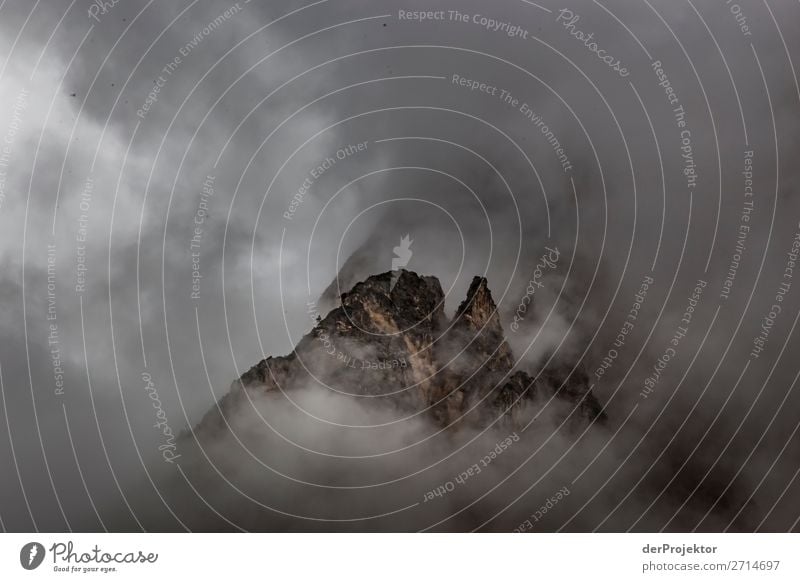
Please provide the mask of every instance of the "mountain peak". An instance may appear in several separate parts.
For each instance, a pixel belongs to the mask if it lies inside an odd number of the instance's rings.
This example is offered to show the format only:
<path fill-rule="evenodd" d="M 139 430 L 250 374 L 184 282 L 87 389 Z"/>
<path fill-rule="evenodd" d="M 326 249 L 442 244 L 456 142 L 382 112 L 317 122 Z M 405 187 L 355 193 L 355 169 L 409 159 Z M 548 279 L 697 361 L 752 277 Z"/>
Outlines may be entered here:
<path fill-rule="evenodd" d="M 514 423 L 522 410 L 542 405 L 537 395 L 551 392 L 552 374 L 537 382 L 523 371 L 514 372 L 515 360 L 504 335 L 497 308 L 485 277 L 475 277 L 453 320 L 449 323 L 444 313 L 444 293 L 438 278 L 401 269 L 370 276 L 341 295 L 341 305 L 327 313 L 287 356 L 266 358 L 241 376 L 215 409 L 204 418 L 198 429 L 216 430 L 223 425 L 220 415 L 226 417 L 246 400 L 245 391 L 282 391 L 314 386 L 356 396 L 380 397 L 378 401 L 406 411 L 427 411 L 436 423 L 448 427 L 460 421 L 484 423 L 500 415 Z M 558 397 L 587 412 L 579 416 L 592 419 L 603 415 L 586 382 L 572 382 L 570 390 Z"/>
<path fill-rule="evenodd" d="M 489 288 L 487 278 L 480 276 L 474 276 L 465 298 L 457 309 L 455 317 L 455 325 L 475 331 L 482 330 L 487 333 L 504 336 L 502 325 L 499 318 L 496 305 Z"/>
<path fill-rule="evenodd" d="M 387 326 L 400 330 L 409 328 L 425 321 L 438 325 L 444 319 L 444 293 L 437 277 L 421 276 L 408 270 L 397 270 L 371 276 L 356 285 L 349 291 L 341 295 L 341 308 L 350 320 L 357 321 L 362 320 L 365 328 L 378 333 L 390 331 Z M 335 308 L 330 314 L 338 312 Z"/>

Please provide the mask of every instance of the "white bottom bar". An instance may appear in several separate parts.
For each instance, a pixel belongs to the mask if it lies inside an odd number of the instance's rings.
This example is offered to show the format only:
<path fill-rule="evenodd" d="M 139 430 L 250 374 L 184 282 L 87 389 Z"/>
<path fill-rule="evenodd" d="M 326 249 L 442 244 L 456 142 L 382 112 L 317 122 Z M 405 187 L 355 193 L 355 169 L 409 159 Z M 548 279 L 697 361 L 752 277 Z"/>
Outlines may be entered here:
<path fill-rule="evenodd" d="M 197 579 L 210 580 L 255 575 L 260 580 L 380 581 L 437 580 L 578 580 L 585 575 L 587 580 L 687 580 L 714 579 L 782 581 L 800 579 L 798 563 L 799 536 L 792 534 L 494 534 L 18 534 L 0 535 L 0 580 L 68 579 L 141 580 Z"/>

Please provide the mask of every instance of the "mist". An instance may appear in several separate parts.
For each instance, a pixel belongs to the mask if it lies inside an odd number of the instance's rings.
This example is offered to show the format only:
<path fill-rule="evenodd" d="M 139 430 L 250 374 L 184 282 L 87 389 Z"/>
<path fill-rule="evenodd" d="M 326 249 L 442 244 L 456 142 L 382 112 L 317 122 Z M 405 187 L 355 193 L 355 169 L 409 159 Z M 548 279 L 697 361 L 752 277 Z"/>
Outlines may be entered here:
<path fill-rule="evenodd" d="M 34 5 L 12 0 L 0 6 L 0 334 L 1 433 L 0 525 L 7 531 L 197 530 L 336 531 L 797 531 L 799 500 L 795 331 L 800 304 L 793 280 L 800 228 L 798 199 L 798 7 L 785 2 L 742 6 L 738 17 L 727 4 L 657 2 L 487 3 L 357 2 L 119 3 L 100 14 L 86 3 Z M 394 249 L 407 234 L 413 241 L 405 270 L 439 278 L 451 318 L 476 275 L 487 278 L 517 370 L 585 375 L 606 416 L 603 422 L 572 422 L 573 408 L 556 398 L 543 400 L 512 423 L 500 416 L 484 427 L 443 430 L 428 418 L 312 385 L 281 393 L 255 394 L 213 441 L 192 441 L 192 430 L 246 371 L 266 357 L 289 355 L 315 324 L 309 304 L 323 317 L 356 282 L 393 269 Z M 426 494 L 450 483 L 514 433 L 519 437 L 477 474 L 427 502 Z"/>

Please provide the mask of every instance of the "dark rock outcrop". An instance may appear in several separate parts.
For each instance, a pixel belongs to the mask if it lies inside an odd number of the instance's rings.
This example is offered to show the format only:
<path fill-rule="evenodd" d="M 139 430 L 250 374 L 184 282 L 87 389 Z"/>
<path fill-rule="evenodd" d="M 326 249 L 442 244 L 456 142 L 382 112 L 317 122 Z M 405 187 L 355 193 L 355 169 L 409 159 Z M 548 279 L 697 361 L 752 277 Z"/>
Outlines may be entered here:
<path fill-rule="evenodd" d="M 246 391 L 262 392 L 295 390 L 302 387 L 315 386 L 353 396 L 367 396 L 378 405 L 387 405 L 410 411 L 425 411 L 438 425 L 456 428 L 462 423 L 484 425 L 497 420 L 513 424 L 553 401 L 562 406 L 564 416 L 578 422 L 602 420 L 601 407 L 589 389 L 589 377 L 582 368 L 562 363 L 552 369 L 539 370 L 535 376 L 523 370 L 514 370 L 515 362 L 486 279 L 475 276 L 464 300 L 451 321 L 444 314 L 444 294 L 438 279 L 403 270 L 372 276 L 341 295 L 340 305 L 321 318 L 290 355 L 262 360 L 241 376 L 213 410 L 205 416 L 194 432 L 199 435 L 224 428 L 224 419 L 247 401 Z"/>

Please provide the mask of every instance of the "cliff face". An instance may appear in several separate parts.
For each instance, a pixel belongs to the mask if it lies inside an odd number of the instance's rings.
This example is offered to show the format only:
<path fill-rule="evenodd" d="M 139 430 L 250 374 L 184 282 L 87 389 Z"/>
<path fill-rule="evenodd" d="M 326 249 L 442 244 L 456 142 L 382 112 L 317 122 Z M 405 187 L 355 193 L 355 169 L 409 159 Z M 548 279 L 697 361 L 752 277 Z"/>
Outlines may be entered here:
<path fill-rule="evenodd" d="M 547 403 L 560 405 L 571 423 L 602 419 L 601 407 L 589 390 L 588 376 L 579 368 L 563 365 L 554 369 L 540 370 L 536 377 L 523 370 L 514 370 L 514 357 L 505 337 L 495 304 L 485 278 L 475 276 L 464 300 L 451 321 L 444 314 L 444 294 L 438 279 L 400 270 L 370 277 L 342 295 L 340 306 L 333 309 L 300 341 L 292 353 L 283 357 L 269 357 L 248 370 L 200 423 L 195 432 L 199 437 L 225 427 L 223 417 L 233 414 L 239 406 L 248 405 L 246 391 L 288 391 L 313 386 L 413 412 L 422 411 L 438 424 L 456 429 L 464 423 L 483 426 L 495 421 L 513 424 L 532 416 Z"/>

